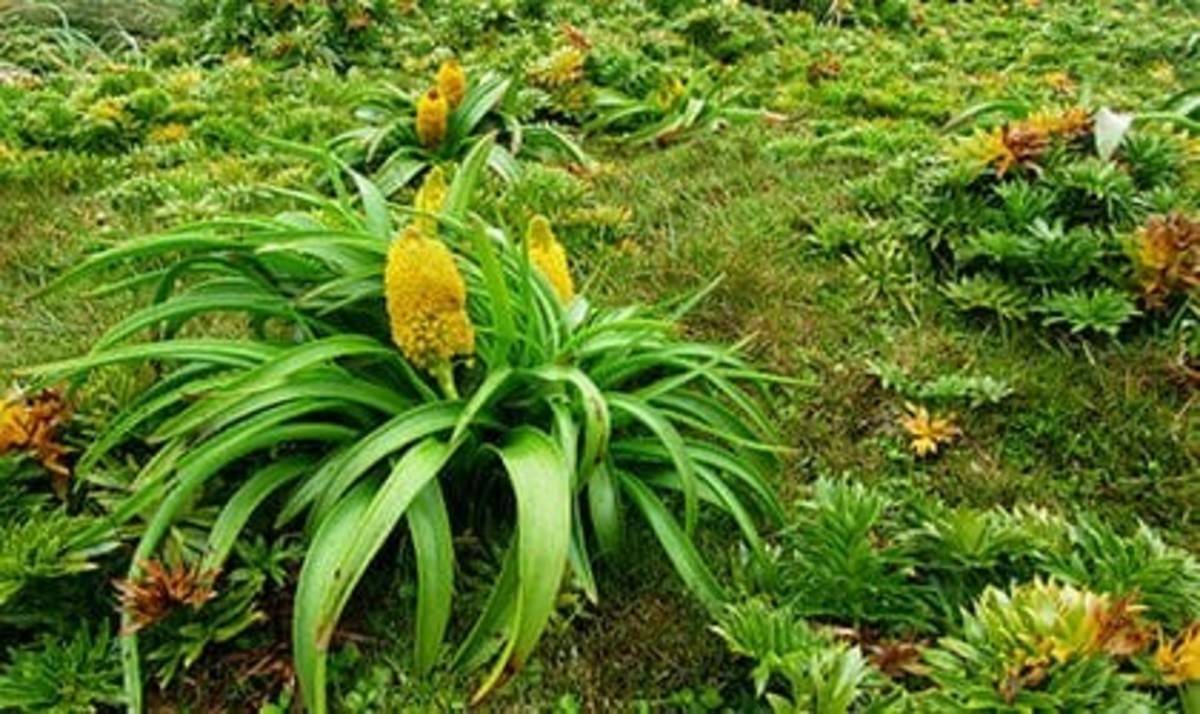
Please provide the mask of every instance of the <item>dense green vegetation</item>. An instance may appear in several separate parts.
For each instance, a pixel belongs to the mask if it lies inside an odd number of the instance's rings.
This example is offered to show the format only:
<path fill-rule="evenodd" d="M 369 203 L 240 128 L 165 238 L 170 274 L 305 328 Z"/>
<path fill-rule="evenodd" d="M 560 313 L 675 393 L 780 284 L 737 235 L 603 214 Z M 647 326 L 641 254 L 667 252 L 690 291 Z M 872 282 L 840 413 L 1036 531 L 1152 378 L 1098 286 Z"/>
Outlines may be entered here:
<path fill-rule="evenodd" d="M 611 0 L 213 0 L 38 3 L 0 0 L 0 474 L 0 710 L 394 711 L 412 708 L 740 711 L 1200 711 L 1200 12 L 1192 1 L 1010 2 Z"/>

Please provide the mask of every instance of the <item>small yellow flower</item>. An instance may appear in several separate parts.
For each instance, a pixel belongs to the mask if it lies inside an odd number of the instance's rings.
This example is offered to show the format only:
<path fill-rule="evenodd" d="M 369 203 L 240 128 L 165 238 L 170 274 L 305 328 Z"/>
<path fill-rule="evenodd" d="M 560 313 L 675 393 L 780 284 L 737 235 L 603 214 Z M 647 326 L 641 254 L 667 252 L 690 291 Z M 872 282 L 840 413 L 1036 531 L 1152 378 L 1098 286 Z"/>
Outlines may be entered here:
<path fill-rule="evenodd" d="M 162 126 L 156 127 L 149 132 L 148 138 L 151 143 L 163 144 L 172 143 L 177 143 L 184 140 L 188 137 L 189 131 L 185 125 L 178 123 L 171 123 Z"/>
<path fill-rule="evenodd" d="M 1066 71 L 1051 71 L 1042 76 L 1047 85 L 1060 94 L 1070 94 L 1074 92 L 1076 87 L 1076 83 Z"/>
<path fill-rule="evenodd" d="M 546 217 L 538 214 L 530 222 L 526 236 L 526 243 L 531 263 L 545 276 L 561 300 L 565 303 L 570 302 L 575 294 L 573 281 L 570 274 L 566 250 L 556 238 Z"/>
<path fill-rule="evenodd" d="M 385 293 L 393 340 L 408 359 L 416 366 L 432 371 L 444 368 L 456 356 L 471 355 L 474 351 L 474 330 L 466 311 L 466 288 L 451 251 L 439 239 L 423 235 L 414 224 L 391 244 L 385 272 Z"/>
<path fill-rule="evenodd" d="M 451 59 L 442 63 L 436 75 L 437 92 L 445 98 L 451 110 L 457 107 L 466 95 L 467 77 L 460 63 L 455 59 Z"/>
<path fill-rule="evenodd" d="M 437 146 L 444 140 L 447 129 L 449 106 L 445 98 L 434 88 L 425 93 L 418 101 L 415 126 L 418 139 L 422 146 L 429 148 L 433 148 Z"/>
<path fill-rule="evenodd" d="M 941 418 L 932 418 L 926 408 L 906 403 L 909 415 L 901 418 L 900 422 L 911 438 L 910 448 L 921 458 L 936 453 L 941 445 L 948 444 L 961 435 L 961 431 L 953 422 L 954 414 Z"/>
<path fill-rule="evenodd" d="M 674 106 L 686 96 L 687 90 L 685 85 L 681 79 L 677 77 L 672 77 L 671 79 L 661 84 L 654 93 L 653 100 L 656 106 L 665 111 Z"/>
<path fill-rule="evenodd" d="M 1155 663 L 1165 682 L 1176 685 L 1200 681 L 1200 622 L 1193 624 L 1186 629 L 1172 642 L 1165 641 L 1160 644 L 1155 656 Z"/>
<path fill-rule="evenodd" d="M 531 77 L 536 84 L 546 88 L 558 88 L 567 86 L 580 81 L 583 77 L 586 55 L 584 51 L 573 46 L 560 49 L 542 60 L 534 69 Z"/>
<path fill-rule="evenodd" d="M 178 95 L 188 94 L 193 90 L 200 85 L 203 80 L 203 74 L 199 71 L 195 69 L 189 69 L 170 76 L 166 81 L 167 86 L 170 91 Z"/>
<path fill-rule="evenodd" d="M 120 100 L 112 98 L 105 98 L 97 101 L 88 108 L 87 113 L 91 119 L 98 122 L 111 123 L 122 123 L 126 118 L 124 102 Z"/>
<path fill-rule="evenodd" d="M 1160 60 L 1152 67 L 1150 72 L 1151 76 L 1160 82 L 1166 84 L 1173 84 L 1176 80 L 1176 74 L 1174 65 L 1169 62 L 1164 60 Z"/>
<path fill-rule="evenodd" d="M 440 167 L 434 167 L 429 172 L 416 194 L 414 201 L 414 208 L 423 213 L 432 215 L 419 215 L 415 217 L 413 223 L 422 234 L 429 237 L 437 236 L 438 222 L 434 216 L 440 212 L 448 190 L 443 171 Z"/>

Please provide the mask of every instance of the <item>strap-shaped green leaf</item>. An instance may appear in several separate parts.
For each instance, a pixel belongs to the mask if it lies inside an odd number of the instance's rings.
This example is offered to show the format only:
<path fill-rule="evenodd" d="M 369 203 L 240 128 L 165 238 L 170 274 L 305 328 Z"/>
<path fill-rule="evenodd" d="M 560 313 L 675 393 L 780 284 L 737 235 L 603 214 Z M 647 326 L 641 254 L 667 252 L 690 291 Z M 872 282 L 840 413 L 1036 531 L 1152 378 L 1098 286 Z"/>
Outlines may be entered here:
<path fill-rule="evenodd" d="M 611 421 L 608 409 L 608 404 L 600 390 L 583 371 L 577 368 L 548 365 L 532 370 L 530 375 L 547 381 L 568 383 L 575 387 L 579 394 L 584 414 L 584 444 L 577 468 L 579 475 L 577 486 L 586 482 L 605 456 L 611 434 Z"/>
<path fill-rule="evenodd" d="M 507 645 L 489 674 L 473 696 L 473 702 L 479 702 L 507 677 L 520 670 L 539 639 L 553 612 L 566 567 L 571 534 L 571 505 L 570 480 L 557 445 L 547 434 L 530 427 L 521 427 L 513 432 L 504 446 L 497 449 L 513 486 L 517 507 L 517 600 Z"/>
<path fill-rule="evenodd" d="M 402 451 L 415 442 L 451 428 L 462 410 L 460 402 L 437 402 L 418 407 L 403 413 L 383 424 L 357 442 L 341 457 L 327 463 L 295 491 L 283 508 L 277 519 L 277 525 L 287 522 L 315 500 L 316 504 L 310 519 L 310 525 L 319 520 L 354 484 L 358 479 L 389 456 Z"/>
<path fill-rule="evenodd" d="M 201 572 L 220 571 L 237 538 L 257 508 L 274 492 L 297 477 L 306 469 L 311 468 L 311 459 L 301 456 L 295 456 L 273 463 L 260 470 L 238 488 L 225 504 L 209 532 Z"/>
<path fill-rule="evenodd" d="M 690 535 L 694 531 L 698 516 L 698 500 L 696 480 L 693 463 L 682 437 L 668 419 L 657 410 L 632 395 L 619 393 L 608 393 L 605 398 L 613 409 L 627 413 L 651 431 L 667 451 L 679 474 L 684 497 L 685 529 Z"/>
<path fill-rule="evenodd" d="M 323 678 L 325 654 L 334 629 L 354 589 L 378 552 L 417 496 L 437 475 L 452 452 L 445 442 L 430 438 L 409 449 L 372 496 L 365 510 L 358 512 L 352 535 L 347 536 L 343 533 L 341 504 L 334 507 L 318 528 L 318 535 L 328 528 L 342 540 L 341 556 L 329 562 L 322 559 L 319 565 L 330 568 L 324 572 L 325 583 L 304 594 L 317 600 L 314 607 L 306 604 L 303 621 L 295 620 L 293 635 L 297 652 L 313 659 L 304 670 L 313 678 L 300 680 L 307 708 L 315 714 L 325 714 L 327 707 Z M 327 519 L 334 519 L 339 522 L 330 528 Z"/>
<path fill-rule="evenodd" d="M 305 708 L 310 712 L 322 712 L 325 705 L 326 654 L 331 631 L 325 631 L 322 612 L 341 574 L 337 573 L 338 564 L 356 536 L 362 520 L 377 490 L 377 484 L 363 483 L 350 492 L 324 520 L 309 545 L 296 587 L 293 610 L 292 642 L 294 668 Z"/>
<path fill-rule="evenodd" d="M 471 135 L 482 120 L 500 104 L 511 85 L 511 80 L 492 74 L 487 74 L 471 87 L 460 104 L 449 117 L 449 144 L 461 142 Z"/>
<path fill-rule="evenodd" d="M 366 219 L 365 223 L 368 231 L 382 240 L 390 240 L 395 232 L 385 196 L 375 184 L 359 173 L 351 169 L 347 170 L 356 186 Z"/>
<path fill-rule="evenodd" d="M 408 523 L 416 560 L 418 579 L 414 652 L 415 669 L 418 675 L 426 675 L 433 669 L 439 655 L 450 617 L 454 583 L 455 558 L 449 516 L 439 483 L 433 479 L 421 491 L 408 509 Z"/>
<path fill-rule="evenodd" d="M 81 357 L 22 368 L 14 372 L 20 375 L 35 375 L 51 381 L 86 372 L 100 367 L 129 362 L 144 362 L 156 359 L 189 362 L 198 362 L 237 367 L 251 366 L 263 361 L 277 352 L 277 348 L 264 344 L 246 341 L 197 338 L 199 339 L 178 339 L 167 342 L 128 345 Z"/>
<path fill-rule="evenodd" d="M 618 485 L 611 468 L 607 463 L 601 463 L 586 484 L 588 505 L 592 526 L 597 538 L 600 554 L 605 555 L 619 553 L 623 539 L 623 527 L 622 514 L 620 506 Z"/>
<path fill-rule="evenodd" d="M 691 541 L 652 490 L 635 478 L 619 474 L 621 487 L 648 522 L 678 574 L 687 586 L 711 612 L 716 612 L 726 601 L 725 594 Z"/>

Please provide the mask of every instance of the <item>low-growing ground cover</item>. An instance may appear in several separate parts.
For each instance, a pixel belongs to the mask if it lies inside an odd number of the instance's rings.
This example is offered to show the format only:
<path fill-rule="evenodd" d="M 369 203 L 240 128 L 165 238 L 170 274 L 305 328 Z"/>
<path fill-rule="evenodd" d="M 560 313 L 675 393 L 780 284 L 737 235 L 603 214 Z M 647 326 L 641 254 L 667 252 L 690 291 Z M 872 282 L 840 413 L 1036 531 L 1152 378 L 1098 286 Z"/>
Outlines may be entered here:
<path fill-rule="evenodd" d="M 388 711 L 480 705 L 494 708 L 839 711 L 1198 711 L 1200 492 L 1200 99 L 1200 14 L 1185 2 L 1033 3 L 777 2 L 248 2 L 132 3 L 99 15 L 86 3 L 0 5 L 0 361 L 8 395 L 0 419 L 0 626 L 6 644 L 0 706 L 21 709 L 284 710 Z"/>

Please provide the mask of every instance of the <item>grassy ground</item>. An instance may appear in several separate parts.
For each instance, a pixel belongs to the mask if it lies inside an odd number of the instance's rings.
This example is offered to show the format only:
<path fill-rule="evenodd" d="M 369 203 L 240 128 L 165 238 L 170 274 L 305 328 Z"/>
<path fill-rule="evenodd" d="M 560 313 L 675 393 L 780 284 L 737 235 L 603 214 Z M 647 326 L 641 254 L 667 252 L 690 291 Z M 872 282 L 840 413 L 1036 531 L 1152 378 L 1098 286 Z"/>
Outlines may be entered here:
<path fill-rule="evenodd" d="M 720 127 L 669 146 L 633 148 L 603 137 L 584 143 L 604 168 L 585 182 L 587 204 L 630 212 L 616 227 L 569 232 L 569 249 L 599 302 L 675 300 L 723 278 L 686 324 L 688 332 L 725 342 L 750 337 L 751 351 L 763 365 L 799 381 L 775 394 L 773 408 L 792 451 L 777 486 L 789 504 L 818 476 L 846 477 L 898 493 L 917 492 L 972 506 L 1039 504 L 1067 513 L 1085 507 L 1128 527 L 1139 517 L 1188 547 L 1200 546 L 1200 413 L 1195 386 L 1180 382 L 1172 366 L 1180 348 L 1178 333 L 1156 325 L 1126 329 L 1119 338 L 1084 339 L 1031 324 L 1006 325 L 958 312 L 948 304 L 920 260 L 903 261 L 876 287 L 850 259 L 859 247 L 899 233 L 892 216 L 863 207 L 862 191 L 903 161 L 938 156 L 954 142 L 942 126 L 969 106 L 996 99 L 1021 99 L 1041 106 L 1104 105 L 1136 110 L 1199 81 L 1197 14 L 1180 4 L 1147 2 L 919 3 L 913 27 L 828 26 L 801 14 L 775 20 L 778 42 L 739 57 L 723 71 L 751 100 L 787 117 L 779 123 Z M 388 78 L 407 84 L 425 68 L 407 58 L 396 67 L 358 69 L 346 76 L 305 64 L 280 70 L 241 60 L 155 68 L 158 83 L 206 105 L 205 119 L 183 143 L 154 143 L 99 153 L 30 147 L 0 166 L 0 368 L 80 353 L 130 306 L 126 298 L 30 294 L 95 246 L 228 209 L 274 205 L 252 187 L 259 181 L 301 185 L 309 176 L 302 162 L 229 140 L 224 130 L 235 124 L 263 125 L 294 140 L 321 141 L 350 125 L 349 94 Z M 634 706 L 692 707 L 718 689 L 729 705 L 746 696 L 743 673 L 661 565 L 634 553 L 611 574 L 599 609 L 568 606 L 530 670 L 495 706 L 598 710 Z M 348 709 L 388 711 L 411 701 L 458 702 L 462 682 L 410 682 L 402 669 L 404 607 L 411 594 L 400 582 L 377 582 L 348 629 L 354 635 L 335 661 L 337 687 Z M 877 364 L 893 365 L 916 381 L 961 373 L 1004 381 L 1013 394 L 996 404 L 957 409 L 963 436 L 935 460 L 914 458 L 899 423 L 906 399 L 872 373 Z M 485 33 L 456 45 L 470 64 L 494 56 L 519 64 L 522 41 Z M 614 47 L 643 42 L 622 28 L 621 14 L 574 12 L 583 32 Z M 137 389 L 137 381 L 115 373 L 90 386 L 86 397 L 96 415 Z M 77 88 L 115 70 L 100 58 L 52 77 L 51 82 Z M 192 683 L 200 691 L 222 672 L 215 666 Z M 1200 183 L 1191 182 L 1183 197 L 1195 210 Z M 536 31 L 552 37 L 548 21 Z"/>

